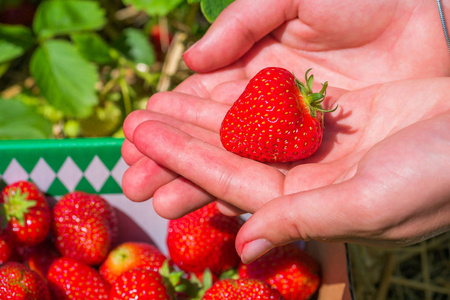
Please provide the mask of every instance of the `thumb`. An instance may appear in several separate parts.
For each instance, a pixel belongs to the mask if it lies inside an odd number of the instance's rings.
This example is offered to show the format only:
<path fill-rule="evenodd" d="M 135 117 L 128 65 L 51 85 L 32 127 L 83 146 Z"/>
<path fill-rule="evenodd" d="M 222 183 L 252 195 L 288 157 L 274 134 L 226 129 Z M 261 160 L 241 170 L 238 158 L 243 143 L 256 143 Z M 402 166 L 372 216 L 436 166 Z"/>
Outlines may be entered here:
<path fill-rule="evenodd" d="M 351 198 L 359 199 L 349 192 L 355 183 L 351 179 L 345 182 L 317 189 L 276 198 L 267 203 L 253 214 L 245 223 L 239 232 L 236 241 L 236 248 L 243 262 L 248 263 L 256 259 L 274 247 L 300 240 L 308 240 L 312 239 L 332 241 L 342 241 L 355 226 L 355 208 L 351 203 Z"/>
<path fill-rule="evenodd" d="M 269 0 L 265 1 L 243 0 L 236 0 L 229 5 L 219 16 L 209 29 L 205 35 L 185 53 L 183 57 L 188 67 L 197 72 L 209 72 L 226 66 L 234 62 L 242 56 L 259 40 L 281 25 L 288 19 L 297 17 L 297 9 L 292 8 L 294 1 L 289 1 Z"/>

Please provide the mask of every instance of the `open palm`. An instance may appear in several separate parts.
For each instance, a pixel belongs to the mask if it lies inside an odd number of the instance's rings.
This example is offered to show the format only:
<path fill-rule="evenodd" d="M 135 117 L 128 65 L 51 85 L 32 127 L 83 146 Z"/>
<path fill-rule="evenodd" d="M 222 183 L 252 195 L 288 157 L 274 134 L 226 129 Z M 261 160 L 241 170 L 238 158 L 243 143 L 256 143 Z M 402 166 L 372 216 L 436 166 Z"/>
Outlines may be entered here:
<path fill-rule="evenodd" d="M 401 81 L 383 84 L 376 84 L 401 79 L 449 75 L 449 61 L 445 46 L 438 42 L 439 20 L 431 17 L 429 4 L 421 3 L 421 9 L 393 1 L 358 3 L 364 7 L 364 16 L 355 15 L 354 1 L 340 1 L 339 15 L 331 9 L 336 1 L 316 1 L 313 8 L 290 1 L 278 13 L 262 9 L 245 13 L 253 21 L 250 27 L 243 26 L 242 5 L 253 6 L 246 0 L 238 0 L 221 16 L 201 42 L 185 54 L 186 63 L 195 70 L 210 73 L 197 74 L 185 81 L 173 92 L 155 94 L 149 101 L 148 110 L 132 113 L 123 125 L 127 138 L 123 147 L 123 158 L 131 165 L 123 180 L 124 193 L 131 199 L 141 201 L 153 197 L 155 209 L 164 217 L 176 218 L 211 201 L 221 198 L 222 210 L 229 213 L 256 212 L 240 232 L 237 242 L 239 252 L 251 241 L 264 239 L 269 245 L 277 245 L 297 239 L 313 239 L 356 241 L 374 244 L 411 243 L 448 229 L 449 203 L 445 200 L 450 193 L 445 183 L 450 178 L 448 155 L 450 137 L 448 131 L 450 102 L 446 93 L 450 80 L 443 78 Z M 265 66 L 282 66 L 300 74 L 311 66 L 318 81 L 328 80 L 334 88 L 330 88 L 325 105 L 339 104 L 339 109 L 325 118 L 326 129 L 322 148 L 309 159 L 289 164 L 264 164 L 239 157 L 226 151 L 221 147 L 218 133 L 221 121 L 231 104 L 243 90 L 250 77 Z M 435 23 L 435 30 L 429 30 L 428 35 L 408 33 L 419 25 L 431 21 Z M 393 13 L 386 12 L 391 5 L 399 5 Z M 347 28 L 349 19 L 359 25 Z M 437 211 L 443 212 L 436 218 L 429 218 Z M 410 55 L 417 50 L 423 55 Z"/>

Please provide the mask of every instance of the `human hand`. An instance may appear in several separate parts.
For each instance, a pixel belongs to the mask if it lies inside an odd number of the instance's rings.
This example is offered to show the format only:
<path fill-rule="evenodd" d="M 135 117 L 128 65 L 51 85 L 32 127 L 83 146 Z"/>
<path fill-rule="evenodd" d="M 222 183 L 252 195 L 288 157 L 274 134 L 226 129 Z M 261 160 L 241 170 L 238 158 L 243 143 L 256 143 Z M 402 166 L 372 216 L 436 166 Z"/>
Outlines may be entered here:
<path fill-rule="evenodd" d="M 201 73 L 214 71 L 232 65 L 242 67 L 248 76 L 255 74 L 261 69 L 268 66 L 280 66 L 298 73 L 312 67 L 316 77 L 323 81 L 328 80 L 332 86 L 348 89 L 353 89 L 384 82 L 401 79 L 446 76 L 450 76 L 450 58 L 446 45 L 436 3 L 432 1 L 394 1 L 390 0 L 374 1 L 333 0 L 305 1 L 269 0 L 263 3 L 250 0 L 236 0 L 216 20 L 203 38 L 184 54 L 185 63 L 193 70 Z M 446 15 L 450 15 L 450 5 L 444 5 Z"/>
<path fill-rule="evenodd" d="M 230 213 L 239 213 L 233 208 L 254 213 L 241 230 L 237 239 L 237 249 L 245 263 L 250 261 L 271 247 L 295 240 L 349 241 L 374 245 L 403 245 L 413 243 L 448 229 L 450 211 L 448 182 L 450 177 L 449 144 L 450 102 L 447 94 L 450 78 L 435 78 L 394 82 L 345 93 L 339 90 L 329 89 L 328 105 L 338 101 L 340 109 L 325 117 L 326 130 L 322 146 L 314 156 L 306 160 L 288 164 L 269 165 L 243 158 L 226 151 L 220 145 L 218 127 L 230 104 L 224 99 L 203 103 L 203 99 L 178 93 L 159 94 L 150 102 L 151 110 L 136 112 L 125 124 L 127 135 L 131 136 L 137 149 L 156 164 L 191 181 L 203 196 L 190 198 L 186 189 L 175 180 L 155 188 L 154 205 L 159 214 L 172 219 L 217 198 L 231 205 Z M 222 83 L 211 94 L 211 99 L 220 99 L 221 92 L 237 86 L 237 82 Z M 123 181 L 131 182 L 139 173 L 128 171 Z M 172 115 L 164 114 L 171 107 Z"/>
<path fill-rule="evenodd" d="M 210 73 L 194 75 L 177 87 L 175 91 L 208 99 L 212 98 L 227 105 L 237 98 L 250 77 L 265 66 L 281 66 L 299 75 L 312 66 L 317 79 L 322 82 L 326 80 L 333 86 L 348 89 L 352 89 L 386 81 L 407 78 L 449 75 L 450 57 L 443 41 L 442 30 L 435 4 L 430 2 L 371 1 L 357 2 L 346 0 L 337 2 L 326 0 L 312 2 L 267 0 L 264 5 L 247 0 L 239 0 L 232 3 L 219 17 L 204 37 L 184 55 L 186 62 L 193 70 Z M 125 129 L 127 137 L 123 149 L 123 157 L 132 167 L 130 171 L 140 175 L 127 184 L 126 193 L 131 199 L 140 201 L 150 198 L 160 187 L 173 180 L 177 181 L 177 191 L 183 186 L 188 197 L 206 197 L 206 193 L 200 188 L 184 180 L 174 173 L 143 157 L 134 147 L 132 134 Z M 208 130 L 216 130 L 219 123 L 215 121 L 216 113 L 207 101 L 200 101 L 195 109 L 184 112 L 183 118 L 188 122 L 194 118 L 200 118 Z M 148 109 L 170 116 L 173 112 L 171 107 L 166 107 L 164 112 L 155 107 L 154 100 L 168 96 L 164 94 L 151 98 Z M 128 123 L 136 122 L 138 118 L 130 117 Z M 420 34 L 426 28 L 426 34 Z"/>

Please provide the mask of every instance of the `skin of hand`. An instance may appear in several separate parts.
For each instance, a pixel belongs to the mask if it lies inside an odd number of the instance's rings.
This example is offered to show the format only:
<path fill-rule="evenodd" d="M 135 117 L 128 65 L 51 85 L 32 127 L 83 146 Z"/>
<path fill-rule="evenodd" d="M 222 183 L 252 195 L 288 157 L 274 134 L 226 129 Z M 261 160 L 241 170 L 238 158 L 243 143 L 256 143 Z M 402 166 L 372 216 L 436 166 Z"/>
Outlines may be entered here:
<path fill-rule="evenodd" d="M 287 164 L 265 164 L 237 156 L 220 147 L 218 128 L 226 109 L 224 104 L 210 101 L 209 113 L 216 110 L 216 129 L 208 128 L 209 119 L 201 126 L 203 119 L 191 119 L 193 123 L 186 124 L 175 117 L 163 116 L 153 111 L 138 111 L 134 117 L 139 120 L 132 130 L 136 148 L 154 163 L 186 178 L 190 184 L 204 189 L 205 197 L 190 197 L 184 186 L 173 181 L 159 188 L 153 199 L 155 208 L 163 217 L 174 218 L 217 198 L 241 210 L 254 213 L 241 230 L 237 239 L 237 249 L 244 261 L 250 261 L 271 247 L 295 240 L 347 241 L 380 246 L 400 246 L 414 243 L 449 229 L 450 204 L 449 199 L 450 160 L 448 155 L 450 147 L 450 102 L 447 94 L 450 78 L 432 78 L 393 82 L 344 93 L 335 98 L 331 89 L 329 98 L 339 103 L 338 111 L 325 117 L 326 129 L 322 146 L 316 154 L 308 159 Z M 161 105 L 176 107 L 182 120 L 187 120 L 182 111 L 198 110 L 199 104 L 193 98 L 186 102 L 186 96 L 177 92 L 161 96 Z"/>
<path fill-rule="evenodd" d="M 448 75 L 450 63 L 438 17 L 430 4 L 393 1 L 359 3 L 357 8 L 349 1 L 340 2 L 337 7 L 334 1 L 304 2 L 284 1 L 280 10 L 260 9 L 245 14 L 252 22 L 243 19 L 242 7 L 255 5 L 245 0 L 237 0 L 223 13 L 202 40 L 185 54 L 185 61 L 193 70 L 211 73 L 194 75 L 179 86 L 174 92 L 157 94 L 150 99 L 147 111 L 138 111 L 129 116 L 124 125 L 126 137 L 123 148 L 123 157 L 131 166 L 124 176 L 124 192 L 130 199 L 141 201 L 153 197 L 155 208 L 163 217 L 176 218 L 218 198 L 223 211 L 233 214 L 247 211 L 256 212 L 245 225 L 238 237 L 237 248 L 244 261 L 250 261 L 271 247 L 298 239 L 338 240 L 381 245 L 402 245 L 421 240 L 448 228 L 448 201 L 442 200 L 449 194 L 433 174 L 441 174 L 448 182 L 448 159 L 430 146 L 448 143 L 448 136 L 440 135 L 441 139 L 418 143 L 408 157 L 402 152 L 411 140 L 428 126 L 433 129 L 448 121 L 448 105 L 442 92 L 437 95 L 425 84 L 441 89 L 450 83 L 443 78 L 424 82 L 407 81 L 396 84 L 376 85 L 349 93 L 341 89 L 329 89 L 328 105 L 338 102 L 340 107 L 338 111 L 326 117 L 326 136 L 319 152 L 308 160 L 286 165 L 268 165 L 243 159 L 222 149 L 218 135 L 220 123 L 227 110 L 243 89 L 250 76 L 268 65 L 287 66 L 297 74 L 312 66 L 316 78 L 326 78 L 333 85 L 352 90 L 378 83 L 397 79 Z M 444 160 L 438 164 L 442 172 L 426 169 L 432 158 Z M 402 161 L 395 160 L 393 154 L 382 156 L 377 154 L 391 149 L 401 152 Z M 428 145 L 433 156 L 419 155 Z M 422 226 L 438 210 L 440 217 Z M 418 94 L 413 84 L 421 85 L 423 92 Z M 416 159 L 423 164 L 423 173 L 417 163 L 409 164 Z M 409 180 L 415 188 L 408 190 L 405 185 Z M 354 21 L 353 27 L 346 26 L 349 19 Z M 427 24 L 426 31 L 416 29 Z M 433 100 L 427 99 L 432 91 Z M 430 186 L 426 180 L 434 179 Z"/>

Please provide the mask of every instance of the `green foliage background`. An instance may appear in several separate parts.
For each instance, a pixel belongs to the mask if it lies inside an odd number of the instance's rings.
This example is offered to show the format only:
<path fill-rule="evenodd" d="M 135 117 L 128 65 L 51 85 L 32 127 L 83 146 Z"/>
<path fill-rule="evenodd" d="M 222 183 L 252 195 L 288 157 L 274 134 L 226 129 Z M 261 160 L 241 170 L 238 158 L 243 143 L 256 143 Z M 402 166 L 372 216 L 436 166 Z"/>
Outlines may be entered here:
<path fill-rule="evenodd" d="M 145 107 L 146 100 L 158 90 L 158 84 L 167 55 L 170 40 L 180 32 L 187 36 L 182 42 L 186 48 L 201 37 L 218 15 L 232 0 L 11 0 L 0 0 L 0 139 L 30 139 L 105 136 L 122 136 L 121 126 L 124 119 L 132 110 Z M 190 71 L 180 62 L 180 71 L 171 78 L 171 88 L 190 75 Z"/>

